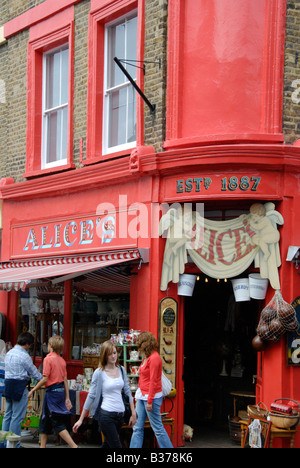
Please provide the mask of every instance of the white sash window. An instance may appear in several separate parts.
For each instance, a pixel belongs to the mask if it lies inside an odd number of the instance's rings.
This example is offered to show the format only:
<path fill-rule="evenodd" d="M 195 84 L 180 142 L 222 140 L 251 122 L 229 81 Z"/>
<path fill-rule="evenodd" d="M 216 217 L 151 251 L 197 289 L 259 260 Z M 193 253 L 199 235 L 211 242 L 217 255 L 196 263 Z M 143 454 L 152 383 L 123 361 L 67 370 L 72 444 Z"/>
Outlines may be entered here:
<path fill-rule="evenodd" d="M 68 88 L 69 78 L 68 74 L 69 58 L 69 50 L 67 46 L 64 46 L 44 54 L 43 61 L 43 118 L 42 141 L 42 169 L 66 164 L 67 160 L 68 112 Z"/>
<path fill-rule="evenodd" d="M 123 61 L 123 65 L 129 72 L 132 78 L 136 80 L 136 71 L 135 62 L 137 55 L 137 18 L 136 13 L 125 17 L 107 25 L 105 33 L 105 66 L 104 89 L 103 143 L 103 154 L 108 154 L 117 151 L 122 151 L 136 146 L 136 92 L 130 82 L 114 61 L 114 56 Z M 131 66 L 125 61 L 132 61 Z"/>

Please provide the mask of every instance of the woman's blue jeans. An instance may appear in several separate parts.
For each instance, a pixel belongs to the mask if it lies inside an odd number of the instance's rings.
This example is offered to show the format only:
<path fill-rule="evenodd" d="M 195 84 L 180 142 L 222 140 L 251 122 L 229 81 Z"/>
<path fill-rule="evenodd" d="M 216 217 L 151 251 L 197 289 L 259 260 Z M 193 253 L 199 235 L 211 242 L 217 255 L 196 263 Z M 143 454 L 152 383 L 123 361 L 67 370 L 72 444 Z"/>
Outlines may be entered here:
<path fill-rule="evenodd" d="M 28 389 L 26 387 L 20 401 L 16 401 L 6 398 L 6 408 L 5 413 L 2 424 L 2 431 L 10 431 L 17 435 L 21 435 L 21 422 L 25 419 L 28 402 L 28 398 L 27 397 L 28 393 Z M 17 448 L 21 447 L 20 446 L 20 442 L 17 442 Z"/>
<path fill-rule="evenodd" d="M 144 426 L 147 416 L 151 426 L 155 434 L 158 444 L 160 448 L 174 448 L 167 433 L 163 425 L 160 410 L 162 403 L 163 397 L 160 398 L 154 398 L 152 405 L 152 411 L 148 412 L 146 409 L 147 401 L 141 400 L 137 400 L 136 407 L 137 417 L 137 421 L 133 428 L 133 432 L 130 444 L 130 448 L 142 448 L 143 444 L 144 434 Z"/>

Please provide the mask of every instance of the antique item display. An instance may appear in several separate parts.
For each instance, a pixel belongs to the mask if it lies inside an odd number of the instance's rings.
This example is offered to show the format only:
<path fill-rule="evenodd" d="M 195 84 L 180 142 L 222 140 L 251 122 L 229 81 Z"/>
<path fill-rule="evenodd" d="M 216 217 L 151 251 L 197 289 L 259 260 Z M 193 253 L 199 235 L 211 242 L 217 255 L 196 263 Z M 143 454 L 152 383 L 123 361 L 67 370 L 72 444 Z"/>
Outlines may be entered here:
<path fill-rule="evenodd" d="M 177 312 L 178 306 L 176 301 L 170 297 L 166 297 L 160 302 L 159 309 L 160 318 L 159 327 L 159 351 L 162 359 L 163 367 L 163 372 L 172 383 L 173 388 L 176 388 L 176 363 L 177 341 Z"/>
<path fill-rule="evenodd" d="M 295 310 L 292 305 L 288 304 L 282 297 L 280 290 L 277 290 L 272 299 L 264 309 L 262 310 L 259 323 L 257 329 L 257 334 L 262 340 L 273 341 L 278 341 L 285 332 L 296 330 L 299 326 Z"/>

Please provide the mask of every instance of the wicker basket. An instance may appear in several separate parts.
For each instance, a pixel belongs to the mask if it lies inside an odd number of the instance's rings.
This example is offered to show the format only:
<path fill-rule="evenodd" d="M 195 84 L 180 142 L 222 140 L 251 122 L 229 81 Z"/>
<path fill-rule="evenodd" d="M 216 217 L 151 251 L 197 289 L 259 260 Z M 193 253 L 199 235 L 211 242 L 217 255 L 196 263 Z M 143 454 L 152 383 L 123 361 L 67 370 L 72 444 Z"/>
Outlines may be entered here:
<path fill-rule="evenodd" d="M 274 426 L 278 428 L 285 429 L 289 429 L 298 424 L 299 420 L 299 416 L 289 416 L 281 415 L 273 413 L 270 413 L 270 420 Z"/>
<path fill-rule="evenodd" d="M 289 429 L 295 426 L 299 423 L 300 415 L 300 407 L 299 403 L 293 400 L 285 398 L 281 398 L 283 399 L 274 400 L 277 401 L 285 400 L 290 401 L 296 403 L 298 407 L 298 413 L 293 415 L 287 415 L 271 412 L 269 414 L 270 420 L 273 425 L 279 428 L 284 429 Z"/>
<path fill-rule="evenodd" d="M 249 416 L 249 417 L 256 418 L 260 418 L 267 419 L 269 412 L 266 406 L 263 402 L 261 402 L 256 405 L 248 405 L 247 408 L 247 412 Z M 263 405 L 264 407 L 265 408 L 261 408 L 260 405 Z"/>

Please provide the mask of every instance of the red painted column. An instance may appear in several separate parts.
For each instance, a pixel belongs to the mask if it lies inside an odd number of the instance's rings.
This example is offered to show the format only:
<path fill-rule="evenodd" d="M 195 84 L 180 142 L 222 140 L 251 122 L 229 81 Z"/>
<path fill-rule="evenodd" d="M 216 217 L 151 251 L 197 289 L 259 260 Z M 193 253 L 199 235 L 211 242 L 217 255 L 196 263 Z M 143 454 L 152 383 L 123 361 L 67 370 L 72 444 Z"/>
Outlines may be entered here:
<path fill-rule="evenodd" d="M 8 300 L 8 294 L 10 294 L 6 291 L 1 291 L 0 294 L 0 313 L 3 313 L 6 317 L 7 318 Z M 8 325 L 6 325 L 6 336 L 8 333 Z"/>
<path fill-rule="evenodd" d="M 64 284 L 64 319 L 63 321 L 64 333 L 63 333 L 65 344 L 63 352 L 63 356 L 65 360 L 69 360 L 71 356 L 72 336 L 71 323 L 72 325 L 72 280 L 67 280 Z"/>

